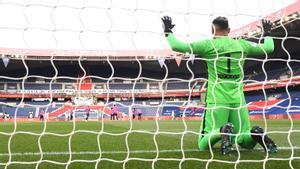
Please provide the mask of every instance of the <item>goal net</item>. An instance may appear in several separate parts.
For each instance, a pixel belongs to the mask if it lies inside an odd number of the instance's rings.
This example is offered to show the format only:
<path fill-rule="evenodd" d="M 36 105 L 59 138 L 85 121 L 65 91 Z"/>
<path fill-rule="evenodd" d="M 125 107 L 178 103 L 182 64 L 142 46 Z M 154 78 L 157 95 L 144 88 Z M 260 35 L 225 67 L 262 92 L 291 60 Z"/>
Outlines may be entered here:
<path fill-rule="evenodd" d="M 147 1 L 137 0 L 56 0 L 1 0 L 0 5 L 0 100 L 0 168 L 196 168 L 300 168 L 300 120 L 300 65 L 299 56 L 300 0 L 267 0 L 263 1 L 213 0 L 200 1 L 158 0 Z M 174 37 L 186 44 L 212 38 L 212 21 L 219 16 L 225 16 L 229 21 L 230 30 L 229 36 L 236 40 L 244 39 L 252 46 L 262 46 L 266 42 L 261 20 L 266 18 L 272 22 L 271 37 L 274 41 L 274 51 L 238 59 L 243 77 L 239 84 L 245 96 L 245 105 L 241 96 L 240 103 L 215 105 L 207 103 L 209 92 L 208 63 L 213 63 L 216 71 L 219 57 L 207 58 L 201 56 L 194 50 L 179 52 L 171 49 L 169 44 L 170 34 L 166 35 L 162 26 L 162 16 L 170 16 L 176 26 L 172 29 Z M 207 111 L 215 112 L 212 116 L 225 111 L 237 113 L 238 122 L 233 133 L 229 134 L 233 149 L 229 155 L 223 155 L 223 143 L 219 140 L 214 146 L 210 141 L 220 134 L 209 133 L 207 149 L 199 151 L 198 138 L 204 136 L 202 124 L 207 125 Z M 268 142 L 263 138 L 270 137 L 276 144 L 278 153 L 271 153 L 258 144 L 248 149 L 241 145 L 238 138 L 248 133 L 242 132 L 244 118 L 240 115 L 242 110 L 246 110 L 252 126 L 260 126 L 265 132 L 256 134 L 265 140 L 261 143 L 266 146 Z M 218 120 L 212 118 L 212 129 L 217 129 Z M 224 99 L 212 94 L 213 100 Z M 216 79 L 224 77 L 215 72 Z M 214 89 L 220 81 L 215 81 Z M 192 45 L 187 46 L 192 49 Z"/>

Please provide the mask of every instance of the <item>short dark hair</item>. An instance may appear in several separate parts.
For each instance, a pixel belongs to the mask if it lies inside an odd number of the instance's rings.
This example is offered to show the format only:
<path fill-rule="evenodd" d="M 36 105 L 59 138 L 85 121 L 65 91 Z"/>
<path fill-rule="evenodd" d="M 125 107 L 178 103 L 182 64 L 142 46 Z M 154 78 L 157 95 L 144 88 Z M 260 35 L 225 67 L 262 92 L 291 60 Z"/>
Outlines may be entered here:
<path fill-rule="evenodd" d="M 216 18 L 211 22 L 214 24 L 214 25 L 219 27 L 220 29 L 224 30 L 229 28 L 228 19 L 226 17 L 222 17 L 220 16 Z"/>

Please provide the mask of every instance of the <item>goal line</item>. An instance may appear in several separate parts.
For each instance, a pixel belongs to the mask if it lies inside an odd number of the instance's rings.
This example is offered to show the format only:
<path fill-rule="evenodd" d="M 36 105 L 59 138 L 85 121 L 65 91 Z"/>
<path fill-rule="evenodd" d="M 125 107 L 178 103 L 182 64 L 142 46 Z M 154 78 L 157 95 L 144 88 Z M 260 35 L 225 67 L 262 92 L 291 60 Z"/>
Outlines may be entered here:
<path fill-rule="evenodd" d="M 152 150 L 134 150 L 129 152 L 131 154 L 145 154 L 158 153 L 156 152 L 163 153 L 168 153 L 187 152 L 199 152 L 199 149 L 176 149 L 170 150 L 166 149 L 164 150 L 158 150 L 160 151 Z M 12 154 L 6 153 L 0 153 L 0 157 L 7 156 L 39 156 L 42 154 L 39 152 L 22 152 L 18 153 L 10 153 Z M 75 152 L 71 152 L 73 154 L 71 155 L 95 155 L 100 154 L 100 152 L 98 151 L 73 151 Z M 67 151 L 63 151 L 61 152 L 42 152 L 43 155 L 55 156 L 64 155 L 69 155 L 71 153 L 69 152 Z M 128 152 L 129 151 L 101 151 L 101 155 L 102 154 L 127 154 Z M 290 150 L 294 149 L 295 150 L 299 150 L 300 148 L 300 147 L 295 146 L 293 147 L 278 147 L 279 150 Z M 263 151 L 263 148 L 257 147 L 259 148 L 257 148 L 253 150 Z M 239 151 L 246 151 L 246 149 L 241 149 L 240 147 Z"/>

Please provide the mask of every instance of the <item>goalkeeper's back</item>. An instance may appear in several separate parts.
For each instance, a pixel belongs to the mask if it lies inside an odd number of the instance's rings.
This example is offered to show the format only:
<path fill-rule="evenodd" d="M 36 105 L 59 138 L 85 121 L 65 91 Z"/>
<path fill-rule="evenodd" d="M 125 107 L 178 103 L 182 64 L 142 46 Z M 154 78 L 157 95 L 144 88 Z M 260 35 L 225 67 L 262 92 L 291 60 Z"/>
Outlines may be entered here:
<path fill-rule="evenodd" d="M 232 38 L 228 37 L 221 37 L 215 38 L 211 40 L 206 40 L 195 42 L 189 44 L 178 41 L 172 33 L 170 33 L 167 38 L 168 41 L 172 49 L 175 51 L 184 53 L 189 52 L 201 57 L 204 58 L 207 64 L 208 72 L 208 82 L 206 103 L 236 103 L 245 102 L 243 91 L 243 67 L 245 59 L 248 55 L 261 55 L 265 53 L 270 53 L 274 50 L 274 46 L 273 39 L 269 37 L 265 37 L 264 43 L 260 44 L 253 43 L 242 39 L 236 40 Z"/>
<path fill-rule="evenodd" d="M 274 49 L 274 43 L 272 38 L 268 37 L 264 37 L 264 43 L 256 44 L 242 39 L 236 40 L 228 37 L 230 30 L 227 18 L 223 17 L 218 17 L 212 21 L 212 33 L 215 37 L 210 40 L 206 40 L 189 43 L 184 43 L 176 39 L 172 32 L 172 28 L 175 26 L 172 22 L 171 18 L 167 16 L 162 18 L 164 27 L 164 31 L 170 46 L 175 51 L 185 53 L 192 53 L 205 59 L 207 63 L 208 71 L 208 82 L 206 103 L 236 103 L 245 102 L 243 90 L 243 76 L 244 78 L 243 66 L 247 55 L 259 55 L 271 53 Z M 271 21 L 263 20 L 262 24 L 264 36 L 270 35 L 272 25 Z"/>

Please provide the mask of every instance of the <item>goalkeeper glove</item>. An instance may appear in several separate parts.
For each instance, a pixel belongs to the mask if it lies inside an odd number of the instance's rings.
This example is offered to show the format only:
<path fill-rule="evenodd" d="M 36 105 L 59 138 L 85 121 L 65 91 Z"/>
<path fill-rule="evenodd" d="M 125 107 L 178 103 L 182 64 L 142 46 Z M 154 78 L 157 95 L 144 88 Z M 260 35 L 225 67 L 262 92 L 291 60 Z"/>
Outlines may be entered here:
<path fill-rule="evenodd" d="M 262 22 L 263 36 L 270 36 L 271 32 L 272 25 L 273 23 L 269 20 L 263 19 Z"/>
<path fill-rule="evenodd" d="M 163 27 L 166 38 L 170 32 L 171 34 L 172 32 L 173 27 L 174 29 L 175 24 L 172 24 L 172 20 L 171 17 L 167 16 L 165 16 L 161 18 L 163 23 Z"/>

